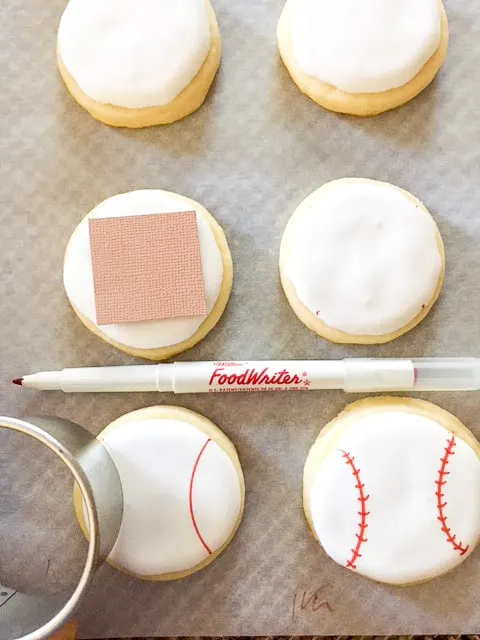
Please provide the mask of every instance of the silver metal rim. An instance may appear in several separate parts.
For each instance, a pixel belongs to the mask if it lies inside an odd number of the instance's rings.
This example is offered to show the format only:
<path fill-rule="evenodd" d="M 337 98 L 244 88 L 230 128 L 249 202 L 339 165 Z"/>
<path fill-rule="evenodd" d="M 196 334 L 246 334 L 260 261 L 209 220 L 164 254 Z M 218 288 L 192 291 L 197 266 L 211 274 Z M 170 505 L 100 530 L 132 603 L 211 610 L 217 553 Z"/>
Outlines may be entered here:
<path fill-rule="evenodd" d="M 22 636 L 20 640 L 38 640 L 49 637 L 65 624 L 72 616 L 89 585 L 95 572 L 99 553 L 99 527 L 98 516 L 90 482 L 86 474 L 72 454 L 52 436 L 42 429 L 27 421 L 13 418 L 0 417 L 0 429 L 8 429 L 31 437 L 49 449 L 65 464 L 79 488 L 84 501 L 89 533 L 88 549 L 83 571 L 76 587 L 65 604 L 51 620 L 34 631 Z"/>

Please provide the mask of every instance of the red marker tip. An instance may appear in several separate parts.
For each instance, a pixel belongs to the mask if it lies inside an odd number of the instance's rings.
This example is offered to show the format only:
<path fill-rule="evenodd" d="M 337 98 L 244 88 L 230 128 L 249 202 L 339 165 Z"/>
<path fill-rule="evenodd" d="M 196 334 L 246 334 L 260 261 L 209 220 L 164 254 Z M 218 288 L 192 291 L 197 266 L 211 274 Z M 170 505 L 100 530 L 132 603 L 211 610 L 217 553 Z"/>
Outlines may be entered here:
<path fill-rule="evenodd" d="M 22 386 L 23 384 L 23 378 L 18 378 L 13 380 L 12 379 L 12 383 L 16 385 Z"/>

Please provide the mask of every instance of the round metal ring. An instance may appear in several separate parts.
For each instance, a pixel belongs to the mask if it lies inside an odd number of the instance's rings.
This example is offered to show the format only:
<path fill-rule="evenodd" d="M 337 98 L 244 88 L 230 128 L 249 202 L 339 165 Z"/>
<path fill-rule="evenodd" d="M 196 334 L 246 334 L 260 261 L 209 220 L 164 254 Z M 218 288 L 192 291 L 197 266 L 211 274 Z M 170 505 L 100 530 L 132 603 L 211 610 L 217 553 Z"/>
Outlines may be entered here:
<path fill-rule="evenodd" d="M 33 438 L 53 452 L 67 467 L 79 488 L 85 504 L 85 514 L 89 530 L 88 550 L 81 577 L 71 595 L 59 594 L 52 596 L 27 595 L 0 585 L 0 640 L 44 640 L 52 635 L 72 617 L 89 586 L 96 570 L 110 553 L 116 541 L 121 522 L 123 509 L 123 498 L 120 480 L 116 467 L 105 447 L 85 429 L 70 421 L 54 417 L 44 417 L 21 419 L 0 416 L 0 429 L 8 429 Z"/>

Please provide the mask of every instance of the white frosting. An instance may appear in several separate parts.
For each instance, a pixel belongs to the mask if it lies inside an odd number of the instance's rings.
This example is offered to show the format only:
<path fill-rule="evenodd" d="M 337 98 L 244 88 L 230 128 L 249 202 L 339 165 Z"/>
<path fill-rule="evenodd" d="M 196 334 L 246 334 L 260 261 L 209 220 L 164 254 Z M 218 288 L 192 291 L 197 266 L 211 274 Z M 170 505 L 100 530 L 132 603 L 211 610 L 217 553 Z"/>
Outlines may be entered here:
<path fill-rule="evenodd" d="M 70 0 L 60 21 L 58 36 L 58 49 L 59 57 L 82 91 L 96 102 L 130 108 L 162 106 L 172 102 L 182 90 L 190 84 L 205 60 L 211 45 L 209 19 L 205 0 Z"/>
<path fill-rule="evenodd" d="M 437 242 L 437 228 L 431 216 L 400 191 L 388 184 L 371 181 L 340 181 L 318 191 L 304 201 L 294 214 L 289 231 L 291 239 L 290 250 L 283 265 L 284 273 L 291 281 L 301 302 L 318 318 L 329 326 L 353 335 L 383 335 L 402 329 L 421 312 L 422 306 L 430 303 L 437 288 L 443 265 Z"/>
<path fill-rule="evenodd" d="M 99 327 L 102 333 L 118 343 L 134 348 L 143 349 L 153 349 L 175 345 L 193 336 L 206 317 L 201 316 L 107 325 Z M 92 323 L 96 325 L 96 312 L 88 219 L 84 219 L 73 235 L 67 248 L 64 265 L 64 284 L 67 295 L 73 306 Z M 194 207 L 192 202 L 177 195 L 158 190 L 142 190 L 116 195 L 102 202 L 91 212 L 89 217 L 99 218 L 183 211 L 191 211 Z M 222 257 L 211 228 L 206 220 L 197 214 L 197 221 L 207 312 L 210 313 L 219 295 L 223 279 L 223 268 Z"/>
<path fill-rule="evenodd" d="M 106 431 L 102 439 L 119 472 L 124 498 L 124 512 L 118 538 L 109 558 L 115 565 L 139 576 L 159 576 L 163 574 L 189 570 L 205 560 L 229 540 L 240 517 L 242 505 L 242 490 L 238 474 L 233 462 L 222 448 L 192 424 L 174 419 L 150 419 L 120 423 Z"/>
<path fill-rule="evenodd" d="M 318 469 L 312 486 L 309 506 L 315 532 L 328 555 L 337 562 L 375 580 L 401 584 L 434 577 L 453 568 L 472 552 L 480 536 L 480 462 L 475 452 L 462 440 L 449 432 L 432 420 L 418 415 L 392 411 L 373 415 L 360 419 L 343 433 L 332 451 Z M 361 490 L 366 498 L 363 535 L 361 528 L 362 519 Z M 437 482 L 441 482 L 441 497 L 437 496 Z M 358 480 L 354 473 L 354 466 L 358 473 Z M 355 548 L 360 555 L 355 558 Z"/>
<path fill-rule="evenodd" d="M 439 47 L 441 35 L 441 17 L 439 0 L 337 0 L 291 0 L 291 37 L 294 56 L 299 67 L 308 75 L 348 93 L 380 92 L 402 86 L 412 80 Z"/>

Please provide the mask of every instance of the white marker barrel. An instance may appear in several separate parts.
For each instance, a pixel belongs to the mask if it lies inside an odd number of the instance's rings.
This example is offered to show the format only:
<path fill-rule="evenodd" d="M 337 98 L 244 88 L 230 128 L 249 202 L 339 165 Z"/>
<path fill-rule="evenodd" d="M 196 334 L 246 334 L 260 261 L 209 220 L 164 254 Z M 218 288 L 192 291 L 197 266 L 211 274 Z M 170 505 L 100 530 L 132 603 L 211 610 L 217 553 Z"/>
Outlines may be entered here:
<path fill-rule="evenodd" d="M 175 393 L 194 393 L 208 392 L 212 393 L 235 392 L 294 391 L 305 391 L 313 389 L 343 389 L 345 368 L 343 361 L 240 361 L 234 362 L 218 361 L 216 362 L 182 363 L 175 363 L 173 371 L 173 386 Z"/>

